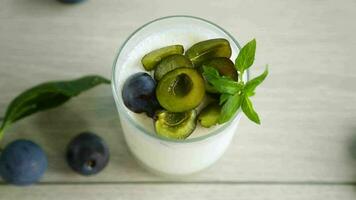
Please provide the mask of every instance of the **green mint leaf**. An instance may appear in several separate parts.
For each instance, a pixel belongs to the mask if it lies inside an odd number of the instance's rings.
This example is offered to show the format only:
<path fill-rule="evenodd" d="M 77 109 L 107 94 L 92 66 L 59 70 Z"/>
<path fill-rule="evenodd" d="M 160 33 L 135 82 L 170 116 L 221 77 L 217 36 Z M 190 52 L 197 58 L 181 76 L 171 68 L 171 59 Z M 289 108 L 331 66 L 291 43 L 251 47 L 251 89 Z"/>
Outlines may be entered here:
<path fill-rule="evenodd" d="M 220 95 L 219 101 L 219 105 L 223 105 L 229 98 L 231 95 L 226 93 L 224 93 Z"/>
<path fill-rule="evenodd" d="M 242 89 L 242 87 L 238 82 L 234 81 L 230 78 L 222 76 L 221 77 L 219 73 L 215 68 L 207 66 L 203 66 L 203 75 L 206 79 L 219 93 L 223 93 L 234 94 L 238 92 Z"/>
<path fill-rule="evenodd" d="M 255 58 L 256 46 L 256 41 L 254 38 L 253 40 L 247 43 L 240 51 L 235 61 L 235 66 L 236 68 L 240 73 L 241 74 L 253 64 Z"/>
<path fill-rule="evenodd" d="M 241 96 L 237 93 L 233 94 L 235 95 L 231 95 L 223 106 L 221 110 L 221 113 L 219 119 L 219 124 L 222 124 L 230 120 L 235 114 L 240 107 L 241 105 Z"/>
<path fill-rule="evenodd" d="M 257 86 L 259 85 L 264 81 L 268 74 L 268 66 L 263 73 L 259 76 L 247 82 L 244 87 L 244 93 L 248 95 L 249 96 L 253 96 L 254 94 L 254 92 Z"/>
<path fill-rule="evenodd" d="M 242 102 L 242 109 L 246 116 L 252 121 L 258 124 L 260 124 L 260 120 L 258 115 L 254 109 L 252 103 L 249 98 L 248 96 L 244 96 Z"/>
<path fill-rule="evenodd" d="M 69 81 L 59 81 L 49 82 L 43 83 L 27 90 L 22 93 L 15 98 L 10 104 L 7 109 L 4 119 L 0 128 L 0 140 L 3 135 L 6 128 L 11 124 L 32 114 L 62 105 L 71 98 L 78 95 L 83 92 L 92 88 L 100 84 L 108 84 L 111 82 L 103 77 L 92 75 Z"/>

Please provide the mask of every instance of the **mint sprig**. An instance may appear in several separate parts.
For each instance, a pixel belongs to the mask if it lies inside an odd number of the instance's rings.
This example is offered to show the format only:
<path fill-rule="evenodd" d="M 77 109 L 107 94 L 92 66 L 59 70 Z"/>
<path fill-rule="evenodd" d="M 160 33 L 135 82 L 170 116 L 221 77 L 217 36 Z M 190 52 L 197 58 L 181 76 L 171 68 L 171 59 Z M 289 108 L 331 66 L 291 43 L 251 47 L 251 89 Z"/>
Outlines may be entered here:
<path fill-rule="evenodd" d="M 247 96 L 249 96 L 249 97 L 254 95 L 254 92 L 257 86 L 258 86 L 264 81 L 268 74 L 268 68 L 266 68 L 264 72 L 259 76 L 247 82 L 244 87 L 244 91 Z"/>
<path fill-rule="evenodd" d="M 268 74 L 268 67 L 266 67 L 265 71 L 259 76 L 245 83 L 243 80 L 243 75 L 246 70 L 251 67 L 255 59 L 256 45 L 256 41 L 257 40 L 253 39 L 244 46 L 240 51 L 235 61 L 235 68 L 239 75 L 239 81 L 235 81 L 226 77 L 220 75 L 218 71 L 214 68 L 209 66 L 203 66 L 203 75 L 206 79 L 217 91 L 221 93 L 219 103 L 222 107 L 221 112 L 219 119 L 219 124 L 224 123 L 232 119 L 240 107 L 247 117 L 252 121 L 260 125 L 260 119 L 251 102 L 250 97 L 255 95 L 255 91 L 258 86 L 264 81 Z"/>
<path fill-rule="evenodd" d="M 228 77 L 222 76 L 219 73 L 215 68 L 208 66 L 203 65 L 203 76 L 206 77 L 210 84 L 220 93 L 234 94 L 240 91 L 243 87 L 244 86 Z"/>
<path fill-rule="evenodd" d="M 244 96 L 242 102 L 242 109 L 246 116 L 252 121 L 258 124 L 260 124 L 260 119 L 257 113 L 254 109 L 251 101 L 248 96 Z"/>
<path fill-rule="evenodd" d="M 229 99 L 231 95 L 226 93 L 222 93 L 220 96 L 219 103 L 219 105 L 222 105 Z"/>
<path fill-rule="evenodd" d="M 244 46 L 240 51 L 235 61 L 235 67 L 240 74 L 241 79 L 240 80 L 242 79 L 242 76 L 245 70 L 252 66 L 253 63 L 255 58 L 256 46 L 256 41 L 257 40 L 253 39 Z"/>
<path fill-rule="evenodd" d="M 239 93 L 235 93 L 235 94 L 229 97 L 222 107 L 218 122 L 220 124 L 222 124 L 228 121 L 232 118 L 239 108 L 240 108 L 242 99 L 240 94 Z"/>

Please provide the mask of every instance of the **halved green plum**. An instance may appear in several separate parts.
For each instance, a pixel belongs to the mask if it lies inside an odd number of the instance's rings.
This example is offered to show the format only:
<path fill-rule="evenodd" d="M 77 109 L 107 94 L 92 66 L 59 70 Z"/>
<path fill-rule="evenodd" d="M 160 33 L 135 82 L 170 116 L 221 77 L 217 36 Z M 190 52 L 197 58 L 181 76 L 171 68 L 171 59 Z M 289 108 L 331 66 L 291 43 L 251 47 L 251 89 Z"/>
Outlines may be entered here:
<path fill-rule="evenodd" d="M 199 113 L 198 120 L 202 127 L 208 128 L 218 124 L 219 117 L 221 112 L 221 107 L 216 100 L 203 108 L 201 112 Z"/>
<path fill-rule="evenodd" d="M 153 70 L 162 59 L 168 56 L 176 54 L 183 54 L 184 50 L 183 46 L 181 45 L 170 45 L 172 46 L 168 46 L 157 49 L 152 51 L 144 56 L 141 61 L 146 71 L 150 71 Z"/>
<path fill-rule="evenodd" d="M 184 112 L 192 109 L 198 106 L 202 101 L 204 97 L 205 93 L 204 80 L 200 73 L 199 73 L 193 68 L 178 68 L 169 72 L 163 76 L 158 83 L 156 90 L 156 96 L 161 106 L 167 110 L 171 112 Z"/>
<path fill-rule="evenodd" d="M 193 132 L 196 127 L 196 118 L 197 114 L 195 110 L 191 110 L 191 111 L 176 113 L 171 112 L 167 111 L 162 111 L 157 113 L 155 123 L 154 121 L 156 133 L 161 136 L 164 137 L 174 139 L 184 139 L 188 137 Z"/>
<path fill-rule="evenodd" d="M 178 54 L 175 54 L 162 59 L 162 61 L 158 64 L 156 68 L 155 67 L 154 77 L 157 81 L 161 79 L 165 74 L 177 68 L 184 67 L 193 67 L 193 65 L 192 63 L 186 56 Z"/>
<path fill-rule="evenodd" d="M 233 62 L 228 58 L 222 57 L 216 57 L 218 58 L 213 58 L 202 63 L 204 64 L 201 65 L 206 66 L 212 67 L 216 69 L 217 69 L 220 75 L 228 77 L 236 81 L 238 80 L 238 74 Z M 217 93 L 217 89 L 216 91 L 211 84 L 209 84 L 205 79 L 205 87 L 207 92 L 213 93 Z M 201 67 L 200 70 L 202 70 Z"/>
<path fill-rule="evenodd" d="M 230 58 L 232 53 L 231 51 L 231 47 L 228 40 L 222 38 L 218 38 L 216 39 L 212 39 L 203 41 L 195 44 L 186 51 L 185 55 L 193 62 L 194 66 L 198 67 L 205 61 L 215 57 L 223 57 Z"/>

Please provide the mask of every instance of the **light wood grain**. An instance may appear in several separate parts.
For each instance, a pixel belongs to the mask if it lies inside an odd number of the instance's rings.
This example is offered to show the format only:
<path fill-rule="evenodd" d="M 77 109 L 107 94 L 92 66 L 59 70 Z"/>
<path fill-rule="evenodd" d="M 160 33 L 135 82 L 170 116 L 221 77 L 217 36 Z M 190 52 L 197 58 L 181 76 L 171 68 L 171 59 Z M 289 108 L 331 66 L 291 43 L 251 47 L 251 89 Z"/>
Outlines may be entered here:
<path fill-rule="evenodd" d="M 100 185 L 48 185 L 34 186 L 30 188 L 0 187 L 1 194 L 7 191 L 6 200 L 16 200 L 25 198 L 28 200 L 45 200 L 49 199 L 54 200 L 60 199 L 73 200 L 83 199 L 90 200 L 95 200 L 99 199 L 106 200 L 122 199 L 139 200 L 179 200 L 183 199 L 206 200 L 231 200 L 235 199 L 258 200 L 273 200 L 277 199 L 290 200 L 322 200 L 329 199 L 354 200 L 354 196 L 355 188 L 348 186 L 301 186 L 261 185 L 253 186 L 247 185 L 198 185 L 192 184 L 188 185 Z"/>
<path fill-rule="evenodd" d="M 0 0 L 0 116 L 4 113 L 8 103 L 16 94 L 33 85 L 47 80 L 75 78 L 81 75 L 95 73 L 110 77 L 112 63 L 120 45 L 132 31 L 149 20 L 168 15 L 179 14 L 195 15 L 213 21 L 228 30 L 243 44 L 253 37 L 257 37 L 257 57 L 252 74 L 256 75 L 262 71 L 265 64 L 270 65 L 270 76 L 253 100 L 262 119 L 263 126 L 256 126 L 244 118 L 230 148 L 218 163 L 202 173 L 181 180 L 202 182 L 229 181 L 235 182 L 248 181 L 264 182 L 275 181 L 284 183 L 297 182 L 312 182 L 343 183 L 356 181 L 356 163 L 350 152 L 350 146 L 356 143 L 356 71 L 355 62 L 356 42 L 355 37 L 356 25 L 353 21 L 356 17 L 356 1 L 310 0 L 239 1 L 235 0 L 215 1 L 200 0 L 194 1 L 142 1 L 112 0 L 98 1 L 90 0 L 82 4 L 73 6 L 63 5 L 53 0 Z M 40 144 L 45 150 L 49 159 L 49 168 L 43 179 L 43 183 L 74 183 L 67 186 L 40 185 L 23 190 L 11 187 L 0 186 L 0 194 L 8 199 L 18 199 L 21 195 L 30 194 L 32 199 L 45 199 L 54 198 L 59 194 L 65 199 L 80 199 L 73 192 L 82 191 L 82 200 L 99 197 L 116 200 L 116 196 L 136 198 L 147 195 L 148 200 L 160 196 L 156 194 L 164 191 L 161 199 L 177 199 L 183 196 L 182 190 L 196 200 L 209 196 L 214 200 L 223 194 L 228 200 L 240 195 L 242 199 L 317 199 L 355 199 L 356 193 L 351 186 L 309 186 L 225 185 L 144 185 L 140 186 L 112 185 L 73 185 L 80 182 L 135 182 L 148 181 L 159 182 L 168 180 L 148 173 L 137 164 L 130 154 L 125 144 L 115 108 L 110 87 L 101 86 L 71 101 L 63 107 L 39 114 L 19 122 L 7 132 L 3 145 L 18 138 L 29 138 Z M 109 144 L 112 156 L 109 166 L 99 175 L 88 178 L 74 174 L 66 165 L 64 158 L 65 147 L 72 136 L 84 130 L 89 130 L 99 133 Z"/>
<path fill-rule="evenodd" d="M 43 180 L 51 182 L 62 181 L 72 182 L 79 181 L 135 181 L 152 180 L 161 181 L 166 179 L 152 175 L 141 168 L 130 154 L 124 141 L 113 102 L 110 95 L 110 87 L 101 86 L 74 99 L 65 106 L 30 118 L 20 122 L 7 132 L 10 132 L 5 139 L 6 143 L 17 138 L 33 139 L 43 147 L 48 155 L 50 167 Z M 337 139 L 327 139 L 333 137 L 327 130 L 311 139 L 304 133 L 280 130 L 269 128 L 260 128 L 255 132 L 248 132 L 256 127 L 245 119 L 241 124 L 240 132 L 235 138 L 229 149 L 220 161 L 209 169 L 194 176 L 183 179 L 192 181 L 199 180 L 213 181 L 217 180 L 244 181 L 248 180 L 261 181 L 334 181 L 339 182 L 354 181 L 354 163 L 348 151 L 349 142 L 345 135 L 338 135 Z M 77 175 L 68 168 L 64 158 L 65 148 L 71 138 L 76 134 L 87 129 L 101 134 L 108 143 L 111 151 L 111 161 L 106 169 L 100 175 L 88 178 Z M 294 122 L 301 123 L 306 119 L 301 119 L 297 116 L 289 118 Z M 264 116 L 264 120 L 278 119 L 279 115 Z M 309 135 L 314 131 L 305 130 Z M 278 126 L 285 126 L 284 123 Z"/>

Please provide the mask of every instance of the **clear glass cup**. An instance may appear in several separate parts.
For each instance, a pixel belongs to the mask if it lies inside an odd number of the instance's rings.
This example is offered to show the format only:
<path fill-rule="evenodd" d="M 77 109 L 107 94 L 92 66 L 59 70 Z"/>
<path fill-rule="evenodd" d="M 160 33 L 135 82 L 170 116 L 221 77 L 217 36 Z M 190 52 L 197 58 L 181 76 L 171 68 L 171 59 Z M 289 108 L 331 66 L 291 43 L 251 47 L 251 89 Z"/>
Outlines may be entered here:
<path fill-rule="evenodd" d="M 224 38 L 229 40 L 232 50 L 232 59 L 235 59 L 239 51 L 240 47 L 237 41 L 226 31 L 217 25 L 204 19 L 190 16 L 170 16 L 157 19 L 146 24 L 139 28 L 129 36 L 120 49 L 113 66 L 112 83 L 113 94 L 116 104 L 123 132 L 127 145 L 132 153 L 143 166 L 156 173 L 164 175 L 177 176 L 192 174 L 210 166 L 221 157 L 229 145 L 234 135 L 238 130 L 238 123 L 241 117 L 241 111 L 237 113 L 233 120 L 218 127 L 206 134 L 182 140 L 175 140 L 159 137 L 152 128 L 145 125 L 135 118 L 133 113 L 126 108 L 123 102 L 121 93 L 123 84 L 127 77 L 135 72 L 144 71 L 142 66 L 139 70 L 128 70 L 127 65 L 128 59 L 133 60 L 134 64 L 140 65 L 142 54 L 132 55 L 132 51 L 141 51 L 146 53 L 152 50 L 166 45 L 177 44 L 183 44 L 185 48 L 189 48 L 190 45 L 203 40 L 214 38 Z M 248 81 L 248 71 L 243 78 Z M 143 117 L 148 118 L 142 114 Z"/>

